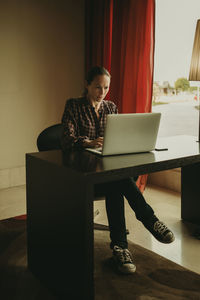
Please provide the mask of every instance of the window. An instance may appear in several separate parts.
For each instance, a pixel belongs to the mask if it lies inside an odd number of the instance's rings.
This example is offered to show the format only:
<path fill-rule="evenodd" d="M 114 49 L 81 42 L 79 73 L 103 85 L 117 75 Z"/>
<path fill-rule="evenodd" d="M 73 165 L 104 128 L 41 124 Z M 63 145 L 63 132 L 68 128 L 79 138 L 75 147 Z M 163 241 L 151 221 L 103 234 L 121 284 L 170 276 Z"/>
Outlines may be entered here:
<path fill-rule="evenodd" d="M 191 84 L 188 80 L 195 31 L 197 20 L 200 19 L 200 0 L 156 0 L 156 13 L 155 36 L 154 76 L 154 82 L 152 108 L 152 112 L 162 112 L 159 136 L 186 135 L 198 136 L 199 110 L 199 105 L 197 97 L 197 87 L 198 83 L 195 83 L 196 87 Z"/>

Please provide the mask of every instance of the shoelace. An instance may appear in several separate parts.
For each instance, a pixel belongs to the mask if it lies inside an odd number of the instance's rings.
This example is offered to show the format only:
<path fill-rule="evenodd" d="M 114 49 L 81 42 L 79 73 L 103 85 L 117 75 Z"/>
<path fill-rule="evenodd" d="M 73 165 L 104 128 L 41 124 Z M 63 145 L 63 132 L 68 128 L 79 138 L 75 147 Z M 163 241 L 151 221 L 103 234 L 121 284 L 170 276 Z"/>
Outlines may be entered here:
<path fill-rule="evenodd" d="M 126 249 L 123 250 L 123 251 L 125 263 L 130 263 L 128 262 L 133 263 L 132 258 L 130 252 Z"/>
<path fill-rule="evenodd" d="M 167 226 L 162 222 L 160 221 L 156 221 L 154 225 L 154 230 L 162 234 L 164 234 L 164 232 L 168 230 Z"/>
<path fill-rule="evenodd" d="M 128 249 L 123 249 L 119 247 L 116 246 L 115 249 L 116 252 L 118 257 L 119 257 L 119 260 L 124 263 L 133 263 L 131 255 Z"/>

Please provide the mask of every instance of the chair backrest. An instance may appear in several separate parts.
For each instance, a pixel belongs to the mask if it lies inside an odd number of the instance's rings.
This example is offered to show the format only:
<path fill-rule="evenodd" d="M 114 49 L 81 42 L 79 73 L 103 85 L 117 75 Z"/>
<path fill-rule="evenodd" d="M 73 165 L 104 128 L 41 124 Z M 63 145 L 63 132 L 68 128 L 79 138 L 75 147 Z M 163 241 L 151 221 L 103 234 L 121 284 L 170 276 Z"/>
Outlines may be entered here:
<path fill-rule="evenodd" d="M 37 139 L 37 146 L 39 151 L 45 151 L 52 150 L 61 149 L 61 143 L 62 127 L 63 129 L 62 124 L 55 124 L 43 130 L 39 135 Z"/>

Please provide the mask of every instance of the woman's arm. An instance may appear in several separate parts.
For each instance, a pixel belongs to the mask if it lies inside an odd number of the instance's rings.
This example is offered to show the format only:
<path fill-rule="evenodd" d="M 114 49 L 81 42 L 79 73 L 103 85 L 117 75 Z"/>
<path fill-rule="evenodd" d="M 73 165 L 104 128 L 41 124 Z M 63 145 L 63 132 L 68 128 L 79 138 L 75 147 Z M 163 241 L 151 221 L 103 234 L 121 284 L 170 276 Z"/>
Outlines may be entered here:
<path fill-rule="evenodd" d="M 82 148 L 85 140 L 89 139 L 88 138 L 87 136 L 80 136 L 80 131 L 75 109 L 74 103 L 72 99 L 71 99 L 66 102 L 66 103 L 64 111 L 62 118 L 63 132 L 61 140 L 61 145 L 63 150 L 66 150 L 72 148 Z"/>
<path fill-rule="evenodd" d="M 90 148 L 101 147 L 103 143 L 103 137 L 99 137 L 96 139 L 92 140 L 87 136 L 81 136 L 80 133 L 80 127 L 78 114 L 79 116 L 80 112 L 77 108 L 78 103 L 71 99 L 66 102 L 65 108 L 62 119 L 63 131 L 62 137 L 61 140 L 61 146 L 63 150 L 65 150 L 73 148 Z"/>

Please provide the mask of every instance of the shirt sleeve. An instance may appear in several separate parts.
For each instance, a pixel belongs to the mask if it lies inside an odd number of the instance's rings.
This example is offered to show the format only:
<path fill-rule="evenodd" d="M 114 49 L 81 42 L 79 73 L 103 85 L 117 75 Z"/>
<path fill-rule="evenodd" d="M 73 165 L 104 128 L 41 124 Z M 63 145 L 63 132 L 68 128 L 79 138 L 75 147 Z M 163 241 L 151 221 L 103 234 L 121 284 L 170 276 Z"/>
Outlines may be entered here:
<path fill-rule="evenodd" d="M 118 109 L 115 103 L 111 101 L 108 101 L 109 105 L 109 109 L 110 113 L 114 114 L 118 114 Z"/>
<path fill-rule="evenodd" d="M 118 114 L 118 110 L 117 106 L 113 103 L 114 104 L 113 108 L 114 114 Z"/>
<path fill-rule="evenodd" d="M 61 141 L 61 146 L 63 150 L 65 150 L 73 148 L 83 148 L 83 144 L 84 140 L 88 138 L 87 136 L 80 136 L 80 131 L 77 119 L 75 103 L 74 103 L 73 99 L 68 99 L 70 100 L 67 100 L 62 118 L 63 131 Z"/>

